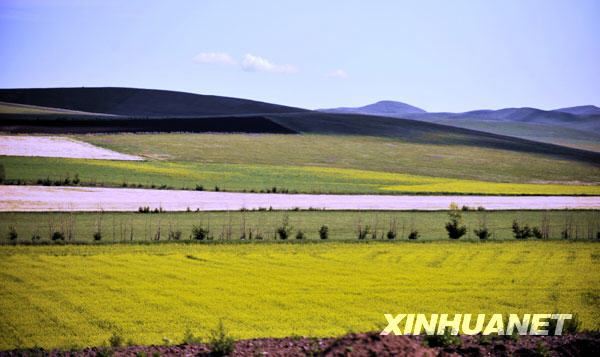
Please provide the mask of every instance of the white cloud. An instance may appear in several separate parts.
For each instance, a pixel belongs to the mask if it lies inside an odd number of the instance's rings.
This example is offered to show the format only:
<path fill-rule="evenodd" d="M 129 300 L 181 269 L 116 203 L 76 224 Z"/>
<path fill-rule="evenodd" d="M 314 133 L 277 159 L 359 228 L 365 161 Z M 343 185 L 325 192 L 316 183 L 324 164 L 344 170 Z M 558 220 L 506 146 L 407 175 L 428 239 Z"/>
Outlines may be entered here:
<path fill-rule="evenodd" d="M 343 70 L 339 69 L 332 72 L 328 73 L 325 74 L 325 77 L 332 78 L 346 78 L 348 77 L 348 73 Z"/>
<path fill-rule="evenodd" d="M 245 54 L 241 64 L 242 69 L 246 71 L 266 72 L 275 73 L 287 73 L 289 74 L 298 72 L 298 68 L 294 66 L 290 65 L 279 65 L 275 64 L 264 58 L 250 54 Z"/>
<path fill-rule="evenodd" d="M 210 52 L 206 53 L 199 53 L 194 57 L 194 61 L 201 63 L 215 64 L 222 65 L 236 65 L 237 61 L 230 56 L 229 54 L 220 52 Z"/>

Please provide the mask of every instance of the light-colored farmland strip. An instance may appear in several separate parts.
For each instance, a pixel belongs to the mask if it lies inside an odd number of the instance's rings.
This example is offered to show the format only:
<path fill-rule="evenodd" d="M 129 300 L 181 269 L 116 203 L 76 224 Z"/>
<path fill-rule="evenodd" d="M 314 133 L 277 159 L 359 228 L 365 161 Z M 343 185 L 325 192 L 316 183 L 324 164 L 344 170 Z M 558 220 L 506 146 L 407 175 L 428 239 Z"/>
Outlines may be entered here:
<path fill-rule="evenodd" d="M 600 197 L 596 196 L 583 197 L 577 196 L 398 196 L 376 195 L 348 195 L 262 194 L 219 192 L 203 192 L 183 190 L 160 190 L 72 187 L 20 186 L 0 185 L 0 211 L 136 211 L 140 206 L 161 207 L 168 211 L 184 211 L 188 208 L 204 211 L 231 210 L 267 208 L 280 209 L 292 209 L 296 207 L 303 209 L 318 208 L 341 210 L 436 210 L 447 209 L 452 202 L 460 206 L 479 207 L 496 210 L 519 209 L 600 209 Z"/>
<path fill-rule="evenodd" d="M 0 136 L 0 155 L 11 156 L 26 156 L 49 157 L 75 158 L 90 159 L 117 160 L 138 161 L 144 159 L 138 156 L 123 154 L 110 150 L 101 148 L 90 144 L 66 137 L 54 136 L 6 136 Z"/>

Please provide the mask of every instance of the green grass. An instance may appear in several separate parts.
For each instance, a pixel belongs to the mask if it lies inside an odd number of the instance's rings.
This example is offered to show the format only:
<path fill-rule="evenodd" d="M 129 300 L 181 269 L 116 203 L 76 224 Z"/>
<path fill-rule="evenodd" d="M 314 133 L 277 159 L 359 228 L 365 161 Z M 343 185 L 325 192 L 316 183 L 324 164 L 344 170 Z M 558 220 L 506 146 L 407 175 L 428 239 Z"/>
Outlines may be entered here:
<path fill-rule="evenodd" d="M 332 242 L 325 244 L 194 245 L 177 244 L 161 245 L 138 245 L 1 247 L 0 259 L 0 350 L 22 347 L 68 348 L 100 345 L 114 334 L 138 344 L 164 344 L 163 337 L 180 343 L 186 329 L 205 340 L 221 319 L 234 338 L 301 336 L 339 336 L 348 332 L 381 331 L 387 324 L 383 314 L 415 313 L 528 314 L 556 312 L 578 314 L 584 329 L 599 328 L 600 245 L 595 243 L 545 242 L 462 243 L 452 242 L 434 242 L 425 244 L 351 243 Z"/>
<path fill-rule="evenodd" d="M 0 213 L 0 242 L 8 242 L 9 227 L 14 226 L 19 235 L 18 242 L 30 242 L 33 234 L 36 230 L 41 237 L 41 242 L 49 241 L 53 231 L 72 232 L 72 242 L 90 242 L 100 220 L 103 237 L 101 242 L 130 241 L 133 227 L 133 241 L 153 241 L 160 223 L 161 241 L 168 240 L 168 231 L 182 230 L 182 239 L 189 240 L 193 225 L 209 226 L 215 240 L 227 239 L 226 231 L 231 228 L 230 240 L 238 241 L 242 235 L 244 220 L 246 224 L 246 238 L 251 230 L 255 238 L 258 230 L 265 240 L 273 240 L 276 229 L 282 225 L 284 217 L 288 215 L 289 223 L 293 228 L 290 240 L 295 241 L 295 235 L 298 229 L 304 231 L 307 240 L 320 240 L 318 230 L 323 225 L 329 226 L 329 240 L 357 240 L 357 224 L 370 226 L 372 231 L 377 231 L 377 240 L 387 233 L 394 218 L 397 224 L 398 240 L 406 240 L 410 230 L 419 230 L 420 240 L 449 240 L 444 226 L 448 219 L 447 211 L 424 212 L 402 211 L 251 211 L 244 212 L 232 211 L 230 212 L 185 212 L 152 214 L 104 212 L 100 217 L 97 213 Z M 594 239 L 600 228 L 600 211 L 469 211 L 461 213 L 468 228 L 468 233 L 461 240 L 478 240 L 473 231 L 484 221 L 492 234 L 492 240 L 514 240 L 511 229 L 512 223 L 515 219 L 522 224 L 540 227 L 545 216 L 549 224 L 549 239 L 561 239 L 561 233 L 570 221 L 572 238 L 581 240 Z"/>
<path fill-rule="evenodd" d="M 415 175 L 496 182 L 525 183 L 544 181 L 566 182 L 572 181 L 600 183 L 600 166 L 541 155 L 464 145 L 448 145 L 436 142 L 435 138 L 417 143 L 399 139 L 359 136 L 311 135 L 264 135 L 218 134 L 119 134 L 115 135 L 86 135 L 77 138 L 93 144 L 124 153 L 145 156 L 153 159 L 193 163 L 245 164 L 283 166 L 309 166 L 354 169 Z"/>
<path fill-rule="evenodd" d="M 79 178 L 79 185 L 86 186 L 195 189 L 198 184 L 205 190 L 222 190 L 244 192 L 270 192 L 275 187 L 277 192 L 306 193 L 411 194 L 477 194 L 500 195 L 600 195 L 600 185 L 574 185 L 502 183 L 422 176 L 396 173 L 322 167 L 256 165 L 155 161 L 137 162 L 51 158 L 1 157 L 0 162 L 4 167 L 6 183 L 56 185 Z"/>

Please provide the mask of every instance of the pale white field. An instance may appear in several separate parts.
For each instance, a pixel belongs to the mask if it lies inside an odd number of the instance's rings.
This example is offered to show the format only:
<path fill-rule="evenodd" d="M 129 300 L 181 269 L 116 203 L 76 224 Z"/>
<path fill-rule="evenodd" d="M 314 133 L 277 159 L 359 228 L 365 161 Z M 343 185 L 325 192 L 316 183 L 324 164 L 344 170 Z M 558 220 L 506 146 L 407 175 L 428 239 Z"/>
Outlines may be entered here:
<path fill-rule="evenodd" d="M 11 136 L 0 136 L 0 155 L 13 156 L 59 157 L 64 158 L 98 159 L 113 160 L 144 160 L 141 157 L 119 153 L 70 138 L 58 136 L 29 136 L 25 135 Z"/>
<path fill-rule="evenodd" d="M 161 207 L 168 211 L 183 211 L 189 208 L 193 210 L 230 210 L 268 208 L 278 209 L 311 208 L 339 210 L 447 210 L 451 203 L 496 210 L 531 209 L 600 209 L 600 197 L 595 196 L 417 196 L 355 195 L 262 194 L 173 190 L 162 190 L 111 188 L 34 186 L 21 186 L 5 185 L 0 187 L 0 211 L 94 211 L 102 209 L 108 211 L 136 211 L 140 206 Z"/>

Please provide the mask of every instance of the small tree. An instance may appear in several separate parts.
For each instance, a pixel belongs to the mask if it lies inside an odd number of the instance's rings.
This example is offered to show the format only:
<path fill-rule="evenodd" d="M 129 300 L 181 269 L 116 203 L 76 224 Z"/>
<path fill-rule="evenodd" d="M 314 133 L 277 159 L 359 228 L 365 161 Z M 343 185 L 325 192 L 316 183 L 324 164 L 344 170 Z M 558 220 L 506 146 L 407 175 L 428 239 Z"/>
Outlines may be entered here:
<path fill-rule="evenodd" d="M 276 230 L 277 233 L 280 239 L 284 240 L 288 238 L 292 230 L 292 228 L 289 224 L 289 217 L 287 214 L 283 217 L 281 226 L 279 226 Z"/>
<path fill-rule="evenodd" d="M 397 235 L 397 222 L 396 218 L 391 218 L 390 221 L 390 227 L 387 233 L 387 238 L 390 239 L 395 239 Z"/>
<path fill-rule="evenodd" d="M 475 234 L 479 239 L 484 240 L 488 239 L 490 237 L 490 233 L 487 227 L 482 227 L 478 229 L 473 230 Z"/>
<path fill-rule="evenodd" d="M 302 230 L 298 230 L 296 235 L 296 239 L 297 239 L 301 240 L 305 238 L 305 235 L 303 231 Z"/>
<path fill-rule="evenodd" d="M 326 225 L 322 225 L 319 230 L 319 235 L 321 239 L 328 239 L 328 226 Z"/>
<path fill-rule="evenodd" d="M 61 240 L 64 241 L 65 239 L 65 237 L 63 233 L 58 231 L 54 231 L 51 237 L 52 241 L 57 241 Z"/>
<path fill-rule="evenodd" d="M 102 235 L 101 231 L 96 231 L 95 233 L 94 231 L 93 237 L 94 241 L 100 241 L 102 239 Z"/>
<path fill-rule="evenodd" d="M 485 211 L 480 218 L 479 223 L 479 228 L 473 231 L 477 237 L 481 240 L 487 240 L 491 235 L 487 227 L 487 221 Z"/>
<path fill-rule="evenodd" d="M 455 203 L 451 203 L 449 212 L 448 213 L 450 220 L 451 221 L 446 223 L 445 227 L 448 233 L 449 238 L 454 239 L 458 239 L 464 235 L 468 231 L 465 225 L 461 225 L 462 221 L 462 217 L 458 207 Z"/>
<path fill-rule="evenodd" d="M 10 227 L 9 225 L 8 239 L 13 242 L 14 242 L 17 240 L 18 236 L 18 234 L 15 227 L 11 225 Z"/>

